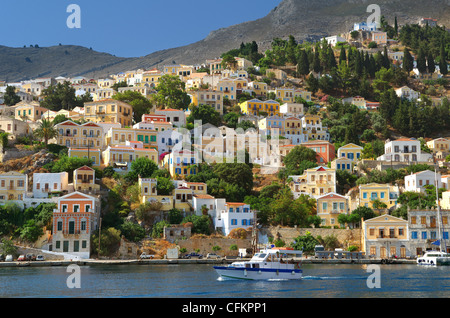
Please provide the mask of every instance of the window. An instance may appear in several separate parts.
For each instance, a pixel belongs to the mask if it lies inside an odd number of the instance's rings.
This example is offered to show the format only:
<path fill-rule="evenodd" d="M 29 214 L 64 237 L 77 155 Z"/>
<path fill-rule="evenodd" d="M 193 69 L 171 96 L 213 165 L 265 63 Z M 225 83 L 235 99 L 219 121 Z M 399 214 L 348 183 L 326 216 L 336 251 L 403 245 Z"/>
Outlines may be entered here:
<path fill-rule="evenodd" d="M 416 216 L 412 216 L 411 219 L 411 224 L 416 224 Z"/>
<path fill-rule="evenodd" d="M 411 233 L 411 239 L 417 239 L 418 237 L 417 233 L 418 232 L 414 231 L 412 232 Z"/>
<path fill-rule="evenodd" d="M 363 199 L 367 199 L 367 192 L 364 192 L 363 195 Z"/>
<path fill-rule="evenodd" d="M 231 219 L 231 225 L 237 225 L 237 219 Z"/>
<path fill-rule="evenodd" d="M 85 231 L 86 229 L 86 221 L 81 221 L 81 230 Z"/>
<path fill-rule="evenodd" d="M 421 224 L 426 224 L 426 217 L 425 216 L 421 216 Z"/>
<path fill-rule="evenodd" d="M 57 224 L 57 231 L 62 231 L 63 226 L 63 222 L 62 221 L 58 221 Z"/>
<path fill-rule="evenodd" d="M 75 222 L 73 221 L 69 221 L 69 233 L 67 234 L 75 234 Z"/>
<path fill-rule="evenodd" d="M 68 206 L 65 204 L 63 204 L 62 207 L 62 212 L 67 212 Z"/>
<path fill-rule="evenodd" d="M 80 211 L 80 207 L 77 203 L 77 205 L 74 205 L 74 207 L 73 211 L 75 212 L 79 212 Z"/>
<path fill-rule="evenodd" d="M 427 239 L 427 232 L 425 231 L 424 230 L 421 234 L 421 238 L 423 239 Z"/>
<path fill-rule="evenodd" d="M 56 241 L 56 246 L 55 247 L 56 249 L 60 249 L 60 241 Z"/>

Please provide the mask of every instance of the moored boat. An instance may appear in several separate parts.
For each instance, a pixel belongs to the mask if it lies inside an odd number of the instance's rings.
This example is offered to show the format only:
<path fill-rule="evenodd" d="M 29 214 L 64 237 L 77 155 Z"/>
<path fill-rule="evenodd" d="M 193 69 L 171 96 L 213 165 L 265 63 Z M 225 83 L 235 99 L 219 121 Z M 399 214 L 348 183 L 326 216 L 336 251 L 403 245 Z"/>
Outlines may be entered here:
<path fill-rule="evenodd" d="M 419 265 L 432 266 L 450 266 L 450 254 L 438 251 L 428 251 L 422 256 L 417 258 L 417 264 Z"/>
<path fill-rule="evenodd" d="M 227 266 L 214 266 L 214 268 L 219 275 L 223 278 L 254 280 L 269 280 L 273 279 L 285 280 L 300 279 L 302 276 L 302 271 L 300 268 L 300 261 L 295 259 L 302 256 L 302 252 L 291 249 L 276 249 L 264 249 L 257 253 L 248 261 L 242 261 L 234 262 Z"/>

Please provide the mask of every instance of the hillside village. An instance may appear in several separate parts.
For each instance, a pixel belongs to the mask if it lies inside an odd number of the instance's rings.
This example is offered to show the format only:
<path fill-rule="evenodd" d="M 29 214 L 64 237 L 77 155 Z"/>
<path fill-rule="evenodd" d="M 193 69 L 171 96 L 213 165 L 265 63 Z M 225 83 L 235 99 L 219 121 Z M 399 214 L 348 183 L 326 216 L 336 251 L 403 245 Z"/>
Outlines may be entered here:
<path fill-rule="evenodd" d="M 254 235 L 258 232 L 259 242 L 302 249 L 307 252 L 316 244 L 365 252 L 365 256 L 412 258 L 439 246 L 432 244 L 440 239 L 448 240 L 450 208 L 450 117 L 448 62 L 450 49 L 449 32 L 434 19 L 424 18 L 414 25 L 399 26 L 396 21 L 382 21 L 381 26 L 357 21 L 347 33 L 327 37 L 316 43 L 298 43 L 292 36 L 287 39 L 274 39 L 270 49 L 260 52 L 256 43 L 242 43 L 240 47 L 197 65 L 166 65 L 161 68 L 129 70 L 104 78 L 64 77 L 32 79 L 17 83 L 0 82 L 0 138 L 2 149 L 0 169 L 0 235 L 7 241 L 57 253 L 65 253 L 83 258 L 117 257 L 117 250 L 129 249 L 119 257 L 139 257 L 140 252 L 147 250 L 164 257 L 155 246 L 184 246 L 189 239 L 228 238 L 234 240 L 226 248 L 218 243 L 207 251 L 202 247 L 195 251 L 226 254 L 238 247 L 255 247 Z M 307 229 L 296 237 L 282 236 L 282 229 Z M 343 231 L 358 233 L 358 239 L 341 239 Z M 329 229 L 325 237 L 314 235 L 316 229 Z M 443 211 L 441 220 L 436 217 L 437 204 Z M 441 238 L 437 227 L 440 221 L 444 227 Z M 181 247 L 180 254 L 194 251 Z"/>

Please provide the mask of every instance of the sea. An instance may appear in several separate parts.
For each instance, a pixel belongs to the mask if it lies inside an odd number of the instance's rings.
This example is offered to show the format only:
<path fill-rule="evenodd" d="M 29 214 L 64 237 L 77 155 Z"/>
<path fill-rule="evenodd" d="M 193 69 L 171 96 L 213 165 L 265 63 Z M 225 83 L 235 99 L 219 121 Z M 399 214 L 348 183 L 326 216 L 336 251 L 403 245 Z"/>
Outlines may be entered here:
<path fill-rule="evenodd" d="M 153 298 L 157 299 L 166 298 L 189 300 L 196 299 L 257 299 L 331 298 L 450 298 L 450 267 L 423 267 L 407 264 L 368 265 L 354 264 L 302 264 L 303 276 L 300 280 L 247 281 L 230 279 L 222 280 L 214 270 L 213 265 L 205 264 L 166 264 L 162 265 L 105 265 L 28 267 L 0 267 L 0 298 Z"/>

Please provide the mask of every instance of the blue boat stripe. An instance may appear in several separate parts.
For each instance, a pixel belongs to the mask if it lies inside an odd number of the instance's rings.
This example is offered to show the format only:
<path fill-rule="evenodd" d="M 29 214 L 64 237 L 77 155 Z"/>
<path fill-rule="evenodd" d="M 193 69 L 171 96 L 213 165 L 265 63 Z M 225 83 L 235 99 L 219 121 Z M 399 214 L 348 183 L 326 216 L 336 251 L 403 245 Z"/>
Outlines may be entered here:
<path fill-rule="evenodd" d="M 293 271 L 296 273 L 302 273 L 302 270 L 300 269 L 281 269 L 261 268 L 252 268 L 232 267 L 228 267 L 214 266 L 214 269 L 225 270 L 238 270 L 242 271 L 244 270 L 257 272 L 261 271 L 262 272 L 277 272 L 282 273 L 287 272 L 285 273 L 290 273 Z"/>

